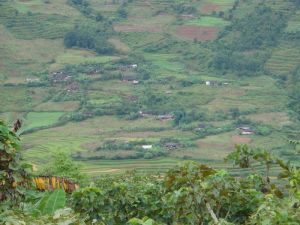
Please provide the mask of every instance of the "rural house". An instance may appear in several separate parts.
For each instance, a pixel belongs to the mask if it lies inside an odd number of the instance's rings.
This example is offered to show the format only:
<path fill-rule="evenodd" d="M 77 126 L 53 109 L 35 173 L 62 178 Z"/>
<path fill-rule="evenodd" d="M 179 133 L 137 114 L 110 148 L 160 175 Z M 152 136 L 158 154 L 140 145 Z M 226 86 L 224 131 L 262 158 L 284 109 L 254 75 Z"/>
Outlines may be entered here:
<path fill-rule="evenodd" d="M 53 71 L 51 80 L 55 83 L 63 82 L 68 81 L 73 77 L 71 76 L 66 73 L 62 71 L 57 71 L 59 72 L 54 72 Z"/>
<path fill-rule="evenodd" d="M 137 76 L 132 74 L 128 75 L 122 75 L 122 81 L 125 82 L 132 82 L 137 81 Z"/>
<path fill-rule="evenodd" d="M 205 85 L 208 86 L 221 86 L 224 84 L 222 82 L 216 81 L 205 81 Z"/>
<path fill-rule="evenodd" d="M 135 69 L 139 66 L 136 64 L 131 64 L 127 65 L 123 65 L 119 66 L 119 69 L 122 71 L 127 71 L 133 69 Z"/>
<path fill-rule="evenodd" d="M 239 131 L 241 135 L 250 135 L 255 134 L 255 131 L 249 126 L 241 126 L 237 128 Z"/>
<path fill-rule="evenodd" d="M 68 91 L 66 92 L 74 92 L 79 90 L 79 85 L 75 83 L 71 83 L 73 84 L 68 85 L 66 90 Z"/>
<path fill-rule="evenodd" d="M 29 83 L 39 82 L 41 80 L 38 78 L 26 78 L 26 82 Z"/>
<path fill-rule="evenodd" d="M 142 147 L 145 151 L 146 150 L 152 149 L 152 145 L 142 145 Z"/>
<path fill-rule="evenodd" d="M 171 114 L 166 114 L 162 115 L 158 115 L 157 118 L 159 120 L 166 121 L 174 119 L 174 116 Z"/>
<path fill-rule="evenodd" d="M 170 150 L 179 148 L 180 146 L 180 144 L 175 142 L 166 142 L 168 143 L 164 143 L 164 147 L 165 147 Z"/>

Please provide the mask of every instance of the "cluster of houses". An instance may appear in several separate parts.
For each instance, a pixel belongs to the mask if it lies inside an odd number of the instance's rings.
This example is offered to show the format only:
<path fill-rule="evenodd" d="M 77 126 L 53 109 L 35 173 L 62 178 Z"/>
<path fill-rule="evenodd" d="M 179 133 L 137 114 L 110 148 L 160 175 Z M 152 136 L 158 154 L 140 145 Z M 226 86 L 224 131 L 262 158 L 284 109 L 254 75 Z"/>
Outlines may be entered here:
<path fill-rule="evenodd" d="M 125 82 L 130 82 L 135 85 L 136 85 L 140 83 L 135 73 L 131 73 L 127 74 L 123 73 L 122 76 L 122 81 Z M 119 66 L 119 68 L 122 72 L 126 72 L 134 70 L 139 66 L 136 64 L 130 64 L 128 65 L 123 65 Z"/>
<path fill-rule="evenodd" d="M 52 78 L 53 83 L 57 83 L 64 82 L 71 80 L 72 76 L 68 74 L 63 71 L 56 71 L 58 72 L 54 72 L 50 75 L 52 75 L 51 80 Z"/>

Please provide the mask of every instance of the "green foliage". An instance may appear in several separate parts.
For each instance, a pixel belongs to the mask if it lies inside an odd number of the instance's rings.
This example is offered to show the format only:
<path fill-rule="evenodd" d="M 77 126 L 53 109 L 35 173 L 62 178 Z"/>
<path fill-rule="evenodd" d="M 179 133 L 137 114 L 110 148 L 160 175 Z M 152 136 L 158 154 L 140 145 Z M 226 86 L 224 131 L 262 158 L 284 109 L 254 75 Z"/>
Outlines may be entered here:
<path fill-rule="evenodd" d="M 19 209 L 9 209 L 4 212 L 0 212 L 0 222 L 1 224 L 10 225 L 29 224 L 50 225 L 63 225 L 80 224 L 84 225 L 83 219 L 73 212 L 72 209 L 68 208 L 58 209 L 54 214 L 55 215 L 41 215 L 38 217 L 33 216 L 26 214 Z"/>
<path fill-rule="evenodd" d="M 116 52 L 115 48 L 107 41 L 107 39 L 113 32 L 111 25 L 108 24 L 103 22 L 102 24 L 98 23 L 95 25 L 83 25 L 77 26 L 72 30 L 67 33 L 64 38 L 64 42 L 65 46 L 69 48 L 73 47 L 77 47 L 89 49 L 94 50 L 98 53 L 101 54 L 111 54 Z"/>
<path fill-rule="evenodd" d="M 78 182 L 83 180 L 84 176 L 81 174 L 80 169 L 80 165 L 75 162 L 74 161 L 70 156 L 68 153 L 59 151 L 52 154 L 50 159 L 48 163 L 44 166 L 42 172 L 40 172 L 44 175 L 49 175 L 53 176 L 66 177 L 74 179 Z"/>
<path fill-rule="evenodd" d="M 104 210 L 106 206 L 104 200 L 105 200 L 105 196 L 102 190 L 96 187 L 85 187 L 87 188 L 80 189 L 80 190 L 73 193 L 72 198 L 72 205 L 74 209 L 78 212 L 84 212 L 84 214 L 88 216 L 87 219 L 92 220 L 96 219 L 97 220 L 102 221 L 106 219 L 103 215 Z"/>
<path fill-rule="evenodd" d="M 141 219 L 135 218 L 130 219 L 127 224 L 130 225 L 160 225 L 153 220 L 146 217 L 146 218 Z"/>
<path fill-rule="evenodd" d="M 54 213 L 56 210 L 64 208 L 66 203 L 66 194 L 63 189 L 58 189 L 50 193 L 45 193 L 45 195 L 40 199 L 38 203 L 36 203 L 36 210 L 40 211 L 40 213 L 44 215 L 47 214 L 54 214 Z"/>
<path fill-rule="evenodd" d="M 18 137 L 15 132 L 11 131 L 8 127 L 4 122 L 5 121 L 0 120 L 0 181 L 0 201 L 7 199 L 10 199 L 13 203 L 21 194 L 20 189 L 16 188 L 18 183 L 26 184 L 29 177 L 28 173 L 30 172 L 31 165 L 27 164 L 21 162 L 20 146 Z"/>
<path fill-rule="evenodd" d="M 84 215 L 88 215 L 90 220 L 104 221 L 108 224 L 125 224 L 127 220 L 133 223 L 142 223 L 142 221 L 137 219 L 130 220 L 129 219 L 133 217 L 140 218 L 152 218 L 159 224 L 172 224 L 176 223 L 183 224 L 196 224 L 203 223 L 208 224 L 213 221 L 215 217 L 221 218 L 225 221 L 241 222 L 257 208 L 259 203 L 260 192 L 253 189 L 254 187 L 248 179 L 238 181 L 224 171 L 216 171 L 204 165 L 199 165 L 191 163 L 176 168 L 168 172 L 162 182 L 152 177 L 140 177 L 134 176 L 118 178 L 109 178 L 98 181 L 101 188 L 90 187 L 77 191 L 73 194 L 73 204 L 76 210 Z M 238 206 L 243 203 L 243 208 Z M 151 219 L 150 221 L 155 224 Z"/>
<path fill-rule="evenodd" d="M 300 81 L 299 77 L 300 73 L 300 66 L 299 66 L 293 71 L 291 81 L 291 86 L 289 90 L 290 101 L 288 105 L 290 109 L 292 109 L 296 114 L 298 120 L 300 120 L 300 94 L 298 90 L 299 90 L 300 85 Z"/>
<path fill-rule="evenodd" d="M 174 12 L 180 14 L 191 14 L 196 12 L 197 10 L 196 8 L 188 4 L 182 3 L 175 3 L 170 6 L 171 7 L 166 7 L 165 10 L 168 11 Z"/>
<path fill-rule="evenodd" d="M 273 194 L 269 194 L 265 196 L 264 201 L 257 210 L 256 213 L 252 215 L 249 224 L 253 225 L 256 224 L 298 224 L 300 220 L 300 215 L 298 205 L 300 200 L 296 201 L 296 202 L 290 199 L 284 199 L 284 200 L 276 198 Z"/>
<path fill-rule="evenodd" d="M 248 15 L 241 19 L 234 21 L 232 26 L 229 27 L 225 30 L 232 32 L 239 32 L 238 38 L 234 41 L 232 46 L 229 47 L 238 51 L 245 50 L 257 49 L 263 46 L 274 46 L 282 33 L 286 25 L 286 18 L 282 13 L 278 13 L 273 10 L 269 7 L 263 4 L 258 6 L 255 10 Z"/>
<path fill-rule="evenodd" d="M 248 72 L 256 72 L 260 71 L 263 67 L 264 64 L 268 58 L 268 54 L 264 53 L 258 52 L 252 55 L 240 53 L 241 52 L 236 52 L 228 50 L 224 50 L 226 51 L 221 51 L 217 52 L 213 60 L 212 65 L 213 66 L 217 69 L 222 70 L 228 70 L 239 71 L 239 74 L 243 75 L 247 74 L 245 75 L 251 74 Z"/>
<path fill-rule="evenodd" d="M 258 126 L 257 125 L 256 130 L 259 135 L 266 136 L 272 133 L 272 131 L 269 127 L 265 126 Z"/>
<path fill-rule="evenodd" d="M 117 12 L 118 16 L 123 19 L 126 18 L 127 18 L 128 13 L 124 7 L 120 7 Z"/>

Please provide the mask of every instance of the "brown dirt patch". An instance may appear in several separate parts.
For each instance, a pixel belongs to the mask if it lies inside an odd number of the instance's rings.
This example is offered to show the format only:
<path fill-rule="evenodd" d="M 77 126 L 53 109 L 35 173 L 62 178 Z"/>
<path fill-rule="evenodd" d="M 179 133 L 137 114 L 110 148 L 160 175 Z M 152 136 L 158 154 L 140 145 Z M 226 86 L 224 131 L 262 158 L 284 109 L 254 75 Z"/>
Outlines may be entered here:
<path fill-rule="evenodd" d="M 113 26 L 115 27 L 113 28 L 118 32 L 146 32 L 157 33 L 162 32 L 162 28 L 158 26 L 154 25 L 122 25 Z"/>
<path fill-rule="evenodd" d="M 232 136 L 231 140 L 233 144 L 248 144 L 252 142 L 252 139 L 247 137 L 243 137 L 236 135 L 234 136 Z"/>
<path fill-rule="evenodd" d="M 216 28 L 212 27 L 208 27 L 190 26 L 180 26 L 176 31 L 176 35 L 183 38 L 191 39 L 191 40 L 195 39 L 205 41 L 211 40 L 215 39 L 219 30 Z"/>
<path fill-rule="evenodd" d="M 209 3 L 205 4 L 201 9 L 201 12 L 206 13 L 210 13 L 214 11 L 218 11 L 220 9 L 220 5 L 211 3 Z"/>

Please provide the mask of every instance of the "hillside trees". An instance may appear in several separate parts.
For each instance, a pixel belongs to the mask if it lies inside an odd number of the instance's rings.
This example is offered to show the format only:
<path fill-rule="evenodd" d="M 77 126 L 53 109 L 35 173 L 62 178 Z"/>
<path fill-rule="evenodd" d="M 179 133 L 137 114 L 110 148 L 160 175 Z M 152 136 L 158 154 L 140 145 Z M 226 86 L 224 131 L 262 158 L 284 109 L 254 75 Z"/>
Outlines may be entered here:
<path fill-rule="evenodd" d="M 238 72 L 240 74 L 248 74 L 257 72 L 262 70 L 264 64 L 270 55 L 265 49 L 269 47 L 276 46 L 280 37 L 281 37 L 286 26 L 287 20 L 286 16 L 282 13 L 273 11 L 271 8 L 263 4 L 261 4 L 252 12 L 240 19 L 234 19 L 232 25 L 225 28 L 224 32 L 221 32 L 217 41 L 218 47 L 217 49 L 211 65 L 218 70 L 230 70 Z"/>
<path fill-rule="evenodd" d="M 64 36 L 64 43 L 67 48 L 77 47 L 84 48 L 96 51 L 99 54 L 112 54 L 116 52 L 115 48 L 107 41 L 108 37 L 113 33 L 112 27 L 108 23 L 102 22 L 104 23 L 99 23 L 91 25 L 91 24 L 82 25 L 78 25 L 76 26 Z"/>
<path fill-rule="evenodd" d="M 280 37 L 286 25 L 287 19 L 282 13 L 274 12 L 271 8 L 264 5 L 260 5 L 251 13 L 240 19 L 235 20 L 231 26 L 227 27 L 221 37 L 225 34 L 229 32 L 238 32 L 239 35 L 235 38 L 234 44 L 227 46 L 230 48 L 238 51 L 256 49 L 266 46 L 272 46 L 276 45 L 277 41 Z"/>
<path fill-rule="evenodd" d="M 80 182 L 84 178 L 82 174 L 80 172 L 80 165 L 73 161 L 73 160 L 68 153 L 62 152 L 56 152 L 52 154 L 48 164 L 45 165 L 42 171 L 42 174 L 46 175 L 72 178 L 73 179 L 77 181 L 75 182 Z"/>
<path fill-rule="evenodd" d="M 300 78 L 299 80 L 300 72 L 300 66 L 298 66 L 294 71 L 292 74 L 290 82 L 290 89 L 289 91 L 290 101 L 288 105 L 290 109 L 292 109 L 296 114 L 298 120 L 300 120 L 300 94 L 299 90 L 300 86 Z"/>

